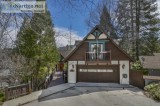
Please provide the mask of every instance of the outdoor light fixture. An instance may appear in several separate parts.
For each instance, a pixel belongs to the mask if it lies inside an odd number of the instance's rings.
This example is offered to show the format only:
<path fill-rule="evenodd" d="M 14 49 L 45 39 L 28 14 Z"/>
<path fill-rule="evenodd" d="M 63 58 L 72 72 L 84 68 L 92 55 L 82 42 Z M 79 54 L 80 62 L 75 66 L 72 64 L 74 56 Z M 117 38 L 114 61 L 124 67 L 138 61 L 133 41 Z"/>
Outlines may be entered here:
<path fill-rule="evenodd" d="M 123 70 L 125 68 L 125 64 L 123 64 L 122 66 Z"/>
<path fill-rule="evenodd" d="M 74 68 L 74 65 L 72 65 L 72 68 Z"/>

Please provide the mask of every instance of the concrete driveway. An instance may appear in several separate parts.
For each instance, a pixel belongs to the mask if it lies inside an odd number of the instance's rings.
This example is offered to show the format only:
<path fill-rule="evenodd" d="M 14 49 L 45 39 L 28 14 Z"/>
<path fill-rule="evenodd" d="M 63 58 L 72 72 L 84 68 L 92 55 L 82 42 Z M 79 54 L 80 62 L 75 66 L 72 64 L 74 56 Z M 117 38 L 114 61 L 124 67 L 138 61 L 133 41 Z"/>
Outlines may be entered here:
<path fill-rule="evenodd" d="M 99 87 L 73 87 L 69 89 L 68 89 L 52 95 L 40 99 L 24 105 L 25 106 L 160 106 L 160 103 L 156 102 L 151 99 L 146 97 L 140 89 L 136 88 L 127 88 L 125 89 L 121 88 L 117 88 Z"/>

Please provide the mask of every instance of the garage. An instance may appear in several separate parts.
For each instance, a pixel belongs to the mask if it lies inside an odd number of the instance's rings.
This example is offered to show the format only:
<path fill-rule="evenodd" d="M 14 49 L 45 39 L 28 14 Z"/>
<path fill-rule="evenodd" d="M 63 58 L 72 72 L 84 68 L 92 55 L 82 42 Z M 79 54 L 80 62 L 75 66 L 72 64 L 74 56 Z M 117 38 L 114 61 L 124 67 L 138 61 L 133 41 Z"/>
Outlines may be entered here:
<path fill-rule="evenodd" d="M 102 82 L 109 83 L 119 83 L 119 65 L 107 65 L 109 66 L 103 65 L 78 65 L 77 68 L 77 82 L 95 82 L 104 83 Z"/>

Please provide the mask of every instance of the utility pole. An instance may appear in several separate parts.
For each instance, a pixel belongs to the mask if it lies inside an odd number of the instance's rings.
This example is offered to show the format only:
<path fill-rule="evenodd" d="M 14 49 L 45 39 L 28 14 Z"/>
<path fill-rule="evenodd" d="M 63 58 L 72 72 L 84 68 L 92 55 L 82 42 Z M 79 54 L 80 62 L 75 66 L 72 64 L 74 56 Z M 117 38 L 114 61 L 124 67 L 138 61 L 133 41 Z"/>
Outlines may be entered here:
<path fill-rule="evenodd" d="M 72 32 L 71 34 L 72 27 L 70 23 L 69 30 L 69 49 L 71 49 L 72 37 Z"/>

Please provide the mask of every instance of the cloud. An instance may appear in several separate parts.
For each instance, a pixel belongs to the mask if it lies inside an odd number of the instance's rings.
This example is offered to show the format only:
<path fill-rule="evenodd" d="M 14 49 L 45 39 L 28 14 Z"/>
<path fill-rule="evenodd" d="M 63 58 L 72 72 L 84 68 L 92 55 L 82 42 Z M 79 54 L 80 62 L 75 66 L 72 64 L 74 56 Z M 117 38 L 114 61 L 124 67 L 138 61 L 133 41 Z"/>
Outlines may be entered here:
<path fill-rule="evenodd" d="M 74 45 L 75 41 L 78 40 L 82 40 L 82 37 L 79 36 L 76 31 L 71 30 L 71 32 L 69 29 L 61 27 L 58 27 L 54 28 L 54 29 L 56 33 L 55 34 L 55 38 L 57 47 L 61 47 L 63 46 L 70 45 L 70 38 L 71 40 L 71 45 Z M 3 47 L 10 47 L 8 48 L 13 47 L 15 46 L 14 42 L 15 44 L 16 37 L 18 30 L 18 28 L 14 28 L 10 27 L 9 29 L 8 27 L 8 30 L 5 36 L 3 41 L 5 41 L 0 43 L 3 43 Z"/>
<path fill-rule="evenodd" d="M 55 40 L 56 38 L 56 43 L 58 47 L 67 46 L 65 45 L 70 45 L 70 42 L 72 46 L 74 44 L 76 40 L 82 40 L 82 37 L 79 36 L 76 31 L 72 30 L 70 31 L 69 29 L 62 27 L 55 27 L 54 29 L 56 33 L 56 37 Z"/>

